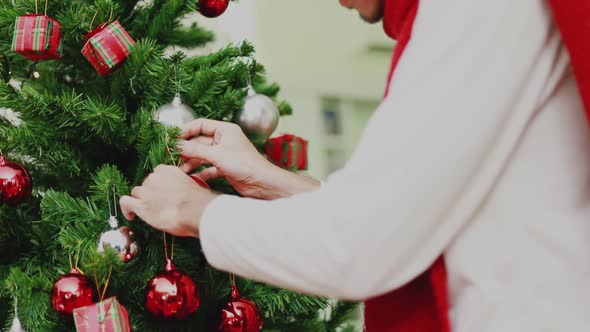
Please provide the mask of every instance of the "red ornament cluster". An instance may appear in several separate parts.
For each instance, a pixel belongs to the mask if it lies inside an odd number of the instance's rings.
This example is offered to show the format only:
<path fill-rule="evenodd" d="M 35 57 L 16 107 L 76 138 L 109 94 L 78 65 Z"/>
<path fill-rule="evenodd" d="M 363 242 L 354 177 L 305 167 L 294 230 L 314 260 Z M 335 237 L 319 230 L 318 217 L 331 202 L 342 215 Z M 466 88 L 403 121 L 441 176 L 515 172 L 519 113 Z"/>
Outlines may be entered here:
<path fill-rule="evenodd" d="M 229 0 L 199 0 L 198 5 L 198 10 L 202 15 L 210 18 L 214 18 L 219 16 L 223 14 L 227 9 L 229 4 Z"/>
<path fill-rule="evenodd" d="M 60 59 L 63 46 L 62 39 L 61 26 L 58 21 L 48 16 L 39 14 L 27 14 L 16 18 L 15 27 L 12 44 L 12 50 L 34 61 L 54 59 Z M 118 21 L 103 23 L 96 29 L 85 36 L 87 40 L 82 49 L 82 53 L 101 76 L 106 76 L 118 68 L 129 55 L 135 43 L 133 39 Z M 213 18 L 222 15 L 229 6 L 229 0 L 199 0 L 197 10 L 204 16 Z"/>
<path fill-rule="evenodd" d="M 167 319 L 171 318 L 182 319 L 187 317 L 196 312 L 200 304 L 200 295 L 196 284 L 187 274 L 177 270 L 169 258 L 166 264 L 165 271 L 158 274 L 149 281 L 146 291 L 146 308 L 154 317 Z"/>
<path fill-rule="evenodd" d="M 81 273 L 80 269 L 74 268 L 68 274 L 64 275 L 57 280 L 53 287 L 51 297 L 51 303 L 54 309 L 61 315 L 71 315 L 75 309 L 90 305 L 96 302 L 98 298 L 98 294 L 90 279 Z"/>
<path fill-rule="evenodd" d="M 94 304 L 75 309 L 73 314 L 74 324 L 76 328 L 76 332 L 131 332 L 131 327 L 127 310 L 117 300 L 115 296 Z"/>
<path fill-rule="evenodd" d="M 15 31 L 12 44 L 12 50 L 31 60 L 36 61 L 42 60 L 57 59 L 61 59 L 62 42 L 62 38 L 60 30 L 60 25 L 58 21 L 45 15 L 35 14 L 28 14 L 16 18 L 15 27 Z"/>
<path fill-rule="evenodd" d="M 231 299 L 222 310 L 221 315 L 221 322 L 218 328 L 219 331 L 224 332 L 258 332 L 262 330 L 263 325 L 263 321 L 258 308 L 255 303 L 240 296 L 236 286 L 235 285 L 231 287 Z"/>
<path fill-rule="evenodd" d="M 27 170 L 21 165 L 17 163 L 8 161 L 4 156 L 0 155 L 0 204 L 6 204 L 12 206 L 18 205 L 31 196 L 32 184 L 31 178 Z"/>
<path fill-rule="evenodd" d="M 82 53 L 100 75 L 105 76 L 120 67 L 124 60 L 130 55 L 131 51 L 135 44 L 134 40 L 118 21 L 111 22 L 113 23 L 106 22 L 102 24 L 96 29 L 85 36 L 87 40 L 82 49 Z"/>
<path fill-rule="evenodd" d="M 308 167 L 308 142 L 303 138 L 293 135 L 287 134 L 284 135 L 268 139 L 265 145 L 265 151 L 269 159 L 276 165 L 285 169 L 294 170 L 306 170 Z"/>
<path fill-rule="evenodd" d="M 59 22 L 45 15 L 35 14 L 28 14 L 16 18 L 15 29 L 12 44 L 12 50 L 31 60 L 36 61 L 54 59 L 60 59 L 63 45 Z M 118 21 L 102 23 L 98 28 L 86 35 L 86 41 L 82 49 L 82 53 L 102 77 L 110 73 L 118 68 L 129 55 L 135 43 L 133 39 Z"/>

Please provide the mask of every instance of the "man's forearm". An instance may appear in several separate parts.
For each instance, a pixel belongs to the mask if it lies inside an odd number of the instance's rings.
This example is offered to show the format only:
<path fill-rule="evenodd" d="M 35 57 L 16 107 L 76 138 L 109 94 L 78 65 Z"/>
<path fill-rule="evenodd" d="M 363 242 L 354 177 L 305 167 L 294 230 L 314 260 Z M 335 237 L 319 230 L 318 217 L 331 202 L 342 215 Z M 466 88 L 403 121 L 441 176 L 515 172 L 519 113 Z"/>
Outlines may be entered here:
<path fill-rule="evenodd" d="M 260 199 L 271 200 L 289 197 L 299 193 L 314 191 L 319 188 L 321 184 L 318 180 L 282 169 L 275 166 L 272 171 L 267 173 L 269 175 L 265 180 L 264 189 L 261 193 Z"/>

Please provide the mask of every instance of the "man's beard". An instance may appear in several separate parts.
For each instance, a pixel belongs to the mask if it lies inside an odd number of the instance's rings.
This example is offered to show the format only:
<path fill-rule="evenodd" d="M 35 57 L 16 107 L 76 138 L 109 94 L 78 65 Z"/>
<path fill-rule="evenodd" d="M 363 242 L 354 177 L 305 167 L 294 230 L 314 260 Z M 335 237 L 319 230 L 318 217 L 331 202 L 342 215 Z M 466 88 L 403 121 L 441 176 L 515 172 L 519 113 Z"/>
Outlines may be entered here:
<path fill-rule="evenodd" d="M 380 15 L 372 17 L 367 17 L 360 15 L 361 19 L 367 23 L 372 24 L 373 24 L 377 23 L 381 21 L 383 17 L 383 15 Z"/>
<path fill-rule="evenodd" d="M 379 7 L 379 11 L 373 14 L 375 15 L 371 16 L 366 16 L 360 15 L 361 19 L 366 22 L 370 24 L 374 24 L 379 22 L 383 19 L 384 11 L 384 5 L 383 1 L 382 1 Z"/>

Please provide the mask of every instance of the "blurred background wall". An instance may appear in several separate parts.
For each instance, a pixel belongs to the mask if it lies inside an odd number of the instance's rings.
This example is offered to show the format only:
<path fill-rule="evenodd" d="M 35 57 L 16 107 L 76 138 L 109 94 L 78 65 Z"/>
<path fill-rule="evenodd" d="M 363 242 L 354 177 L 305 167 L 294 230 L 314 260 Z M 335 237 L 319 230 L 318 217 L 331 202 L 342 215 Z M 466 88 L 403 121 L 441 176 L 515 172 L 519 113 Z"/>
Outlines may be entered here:
<path fill-rule="evenodd" d="M 252 41 L 257 49 L 256 58 L 266 66 L 269 79 L 280 84 L 282 88 L 281 96 L 292 104 L 295 112 L 293 116 L 283 118 L 280 127 L 275 134 L 290 133 L 296 134 L 309 140 L 310 174 L 323 179 L 329 174 L 343 165 L 353 151 L 367 121 L 382 97 L 392 50 L 394 43 L 384 35 L 380 24 L 370 25 L 362 22 L 355 12 L 342 8 L 337 0 L 241 0 L 237 3 L 232 3 L 225 14 L 215 19 L 208 19 L 196 14 L 190 18 L 216 32 L 218 39 L 209 48 L 214 49 L 225 46 L 229 42 L 239 42 L 245 39 Z M 384 145 L 388 139 L 384 136 Z"/>

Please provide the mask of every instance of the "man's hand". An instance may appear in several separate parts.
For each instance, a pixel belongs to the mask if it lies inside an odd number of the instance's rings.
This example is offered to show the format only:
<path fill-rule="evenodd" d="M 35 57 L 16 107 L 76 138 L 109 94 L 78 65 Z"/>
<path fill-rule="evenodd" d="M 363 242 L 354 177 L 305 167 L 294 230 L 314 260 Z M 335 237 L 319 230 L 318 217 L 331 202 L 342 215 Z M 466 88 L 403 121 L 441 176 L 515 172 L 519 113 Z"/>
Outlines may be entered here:
<path fill-rule="evenodd" d="M 198 119 L 186 125 L 183 130 L 181 145 L 181 154 L 186 160 L 185 164 L 181 167 L 183 171 L 190 172 L 203 164 L 211 164 L 211 166 L 197 174 L 206 181 L 220 177 L 225 178 L 242 196 L 260 199 L 272 199 L 276 198 L 273 187 L 273 180 L 280 175 L 282 170 L 271 163 L 263 156 L 257 150 L 244 134 L 240 127 L 232 123 L 203 119 Z"/>
<path fill-rule="evenodd" d="M 212 192 L 201 187 L 188 176 L 176 167 L 160 165 L 145 180 L 142 186 L 136 187 L 132 190 L 131 196 L 123 196 L 120 201 L 121 208 L 125 217 L 129 220 L 133 220 L 137 216 L 153 227 L 176 236 L 185 237 L 198 237 L 201 217 L 206 207 L 217 196 Z"/>
<path fill-rule="evenodd" d="M 197 174 L 206 181 L 221 177 L 225 178 L 242 196 L 259 199 L 270 200 L 290 196 L 294 194 L 313 190 L 320 186 L 318 181 L 286 171 L 274 165 L 258 152 L 242 131 L 240 127 L 232 123 L 203 119 L 197 119 L 184 126 L 181 144 L 181 154 L 187 162 L 180 168 L 187 173 L 204 164 L 211 164 L 211 166 Z"/>

